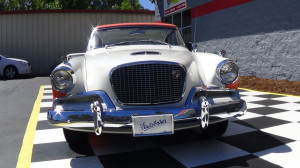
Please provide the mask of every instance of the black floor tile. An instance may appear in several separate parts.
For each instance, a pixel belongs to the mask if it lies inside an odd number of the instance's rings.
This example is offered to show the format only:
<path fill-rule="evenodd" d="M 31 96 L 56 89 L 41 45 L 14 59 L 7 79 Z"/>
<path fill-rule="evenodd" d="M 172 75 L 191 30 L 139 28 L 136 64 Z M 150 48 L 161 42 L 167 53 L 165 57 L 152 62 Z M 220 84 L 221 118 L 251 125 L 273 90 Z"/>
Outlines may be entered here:
<path fill-rule="evenodd" d="M 283 101 L 273 100 L 263 100 L 261 101 L 254 101 L 250 103 L 252 103 L 259 104 L 267 106 L 275 105 L 287 103 L 288 102 Z"/>
<path fill-rule="evenodd" d="M 276 165 L 265 160 L 259 158 L 253 155 L 249 155 L 241 157 L 240 157 L 227 160 L 219 162 L 196 167 L 194 168 L 281 168 L 281 166 Z"/>
<path fill-rule="evenodd" d="M 177 131 L 172 135 L 161 136 L 157 136 L 147 137 L 148 138 L 153 142 L 158 145 L 161 146 L 173 145 L 187 143 L 208 139 L 208 137 L 203 135 L 197 128 L 193 129 L 185 130 L 181 131 Z"/>
<path fill-rule="evenodd" d="M 94 155 L 94 154 L 91 147 L 87 145 L 81 145 L 83 146 L 74 147 L 77 149 L 72 148 L 72 151 L 67 142 L 54 142 L 56 143 L 36 144 L 33 147 L 32 163 L 33 162 L 47 161 L 54 160 L 66 159 L 70 158 L 86 156 L 90 156 Z"/>
<path fill-rule="evenodd" d="M 286 121 L 269 117 L 263 116 L 261 117 L 253 118 L 242 120 L 237 120 L 232 122 L 249 127 L 255 128 L 258 129 L 262 129 L 279 125 L 290 123 L 289 121 Z"/>
<path fill-rule="evenodd" d="M 232 136 L 219 138 L 219 140 L 226 143 L 231 145 L 248 152 L 253 153 L 261 151 L 289 143 L 295 141 L 290 139 L 270 134 L 260 131 L 253 131 L 255 132 L 246 133 Z"/>
<path fill-rule="evenodd" d="M 40 109 L 40 113 L 45 113 L 46 112 L 47 113 L 49 109 L 49 107 L 41 107 Z"/>
<path fill-rule="evenodd" d="M 267 115 L 276 113 L 288 111 L 289 110 L 277 109 L 279 108 L 265 107 L 261 107 L 257 108 L 252 108 L 247 110 L 247 111 L 263 115 Z"/>
<path fill-rule="evenodd" d="M 53 100 L 51 99 L 43 99 L 42 102 L 53 102 Z"/>
<path fill-rule="evenodd" d="M 159 148 L 155 148 L 153 149 L 143 150 L 139 151 L 129 152 L 110 155 L 107 155 L 99 156 L 99 159 L 105 168 L 115 168 L 119 167 L 138 168 L 182 168 L 186 167 L 173 158 L 161 149 Z"/>
<path fill-rule="evenodd" d="M 56 129 L 59 127 L 54 127 L 49 124 L 47 120 L 43 120 L 45 121 L 40 121 L 37 123 L 37 127 L 36 130 L 40 130 L 51 129 Z"/>
<path fill-rule="evenodd" d="M 284 96 L 269 94 L 265 94 L 263 95 L 255 95 L 258 97 L 267 98 L 271 99 L 272 98 L 284 97 Z"/>
<path fill-rule="evenodd" d="M 44 96 L 48 96 L 52 95 L 52 93 L 43 93 Z"/>

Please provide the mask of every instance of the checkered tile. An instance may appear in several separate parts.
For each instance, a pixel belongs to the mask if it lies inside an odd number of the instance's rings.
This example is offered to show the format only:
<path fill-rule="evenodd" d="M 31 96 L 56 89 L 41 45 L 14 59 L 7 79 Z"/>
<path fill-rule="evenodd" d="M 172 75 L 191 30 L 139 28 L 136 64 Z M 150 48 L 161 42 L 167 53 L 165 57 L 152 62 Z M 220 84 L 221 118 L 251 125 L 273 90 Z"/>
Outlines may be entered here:
<path fill-rule="evenodd" d="M 177 168 L 186 167 L 209 168 L 225 168 L 229 167 L 233 168 L 246 167 L 251 168 L 264 167 L 275 168 L 284 167 L 286 168 L 299 167 L 300 163 L 300 97 L 282 96 L 257 92 L 241 91 L 242 98 L 247 101 L 248 111 L 245 116 L 230 119 L 228 129 L 222 137 L 210 138 L 201 135 L 201 133 L 198 129 L 194 129 L 176 132 L 174 135 L 150 137 L 143 137 L 135 138 L 130 135 L 110 135 L 104 134 L 98 137 L 92 134 L 89 137 L 89 144 L 70 149 L 63 136 L 62 129 L 60 129 L 49 126 L 46 120 L 46 114 L 47 108 L 51 106 L 51 93 L 50 86 L 45 86 L 45 91 L 41 105 L 41 110 L 39 115 L 39 119 L 35 135 L 31 168 L 50 167 L 62 168 L 73 167 L 97 168 L 124 167 L 164 167 Z"/>

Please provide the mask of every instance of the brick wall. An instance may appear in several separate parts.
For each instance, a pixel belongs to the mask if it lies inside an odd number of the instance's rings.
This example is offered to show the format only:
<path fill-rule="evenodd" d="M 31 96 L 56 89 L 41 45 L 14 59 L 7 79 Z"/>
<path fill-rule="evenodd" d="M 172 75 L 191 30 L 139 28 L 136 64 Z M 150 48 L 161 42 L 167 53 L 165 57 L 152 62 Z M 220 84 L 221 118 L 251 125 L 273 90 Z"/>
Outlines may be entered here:
<path fill-rule="evenodd" d="M 193 19 L 193 33 L 195 33 L 195 40 L 198 44 L 199 51 L 213 52 L 217 52 L 221 49 L 225 49 L 229 58 L 236 60 L 241 70 L 241 75 L 253 75 L 262 78 L 282 79 L 295 80 L 300 80 L 300 4 L 298 0 L 254 0 L 254 1 L 234 7 L 216 12 Z"/>

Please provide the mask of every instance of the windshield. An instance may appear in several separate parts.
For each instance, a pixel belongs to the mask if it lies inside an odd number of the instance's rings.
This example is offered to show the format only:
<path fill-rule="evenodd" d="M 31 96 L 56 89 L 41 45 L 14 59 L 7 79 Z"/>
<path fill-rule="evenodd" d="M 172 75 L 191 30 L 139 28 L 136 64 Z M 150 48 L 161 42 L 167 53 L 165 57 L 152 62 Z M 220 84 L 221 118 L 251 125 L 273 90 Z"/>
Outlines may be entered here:
<path fill-rule="evenodd" d="M 88 50 L 98 48 L 120 45 L 150 45 L 148 44 L 157 45 L 166 45 L 185 46 L 181 36 L 179 32 L 176 28 L 168 27 L 156 27 L 142 26 L 138 27 L 136 26 L 134 27 L 125 27 L 113 28 L 99 29 L 94 31 L 89 42 Z"/>

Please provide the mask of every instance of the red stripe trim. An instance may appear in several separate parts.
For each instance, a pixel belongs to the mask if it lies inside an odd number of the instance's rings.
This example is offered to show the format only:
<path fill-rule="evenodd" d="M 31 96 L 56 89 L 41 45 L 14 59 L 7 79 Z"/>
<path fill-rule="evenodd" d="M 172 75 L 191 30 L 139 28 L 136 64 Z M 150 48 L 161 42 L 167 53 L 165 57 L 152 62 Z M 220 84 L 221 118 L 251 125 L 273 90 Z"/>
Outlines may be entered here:
<path fill-rule="evenodd" d="M 253 1 L 255 0 L 213 0 L 213 1 L 206 3 L 195 8 L 191 9 L 191 17 L 193 18 L 205 15 L 218 11 L 222 10 L 236 6 L 246 3 L 248 3 Z"/>
<path fill-rule="evenodd" d="M 129 13 L 146 14 L 155 14 L 155 11 L 145 10 L 91 10 L 93 9 L 89 10 L 90 9 L 85 10 L 81 9 L 77 10 L 61 10 L 57 9 L 59 10 L 32 10 L 14 11 L 0 11 L 0 15 L 13 14 L 27 14 L 44 13 Z"/>
<path fill-rule="evenodd" d="M 121 23 L 117 24 L 112 24 L 97 26 L 97 28 L 106 28 L 115 27 L 130 26 L 162 26 L 169 27 L 173 27 L 175 28 L 176 26 L 172 24 L 160 23 Z"/>

